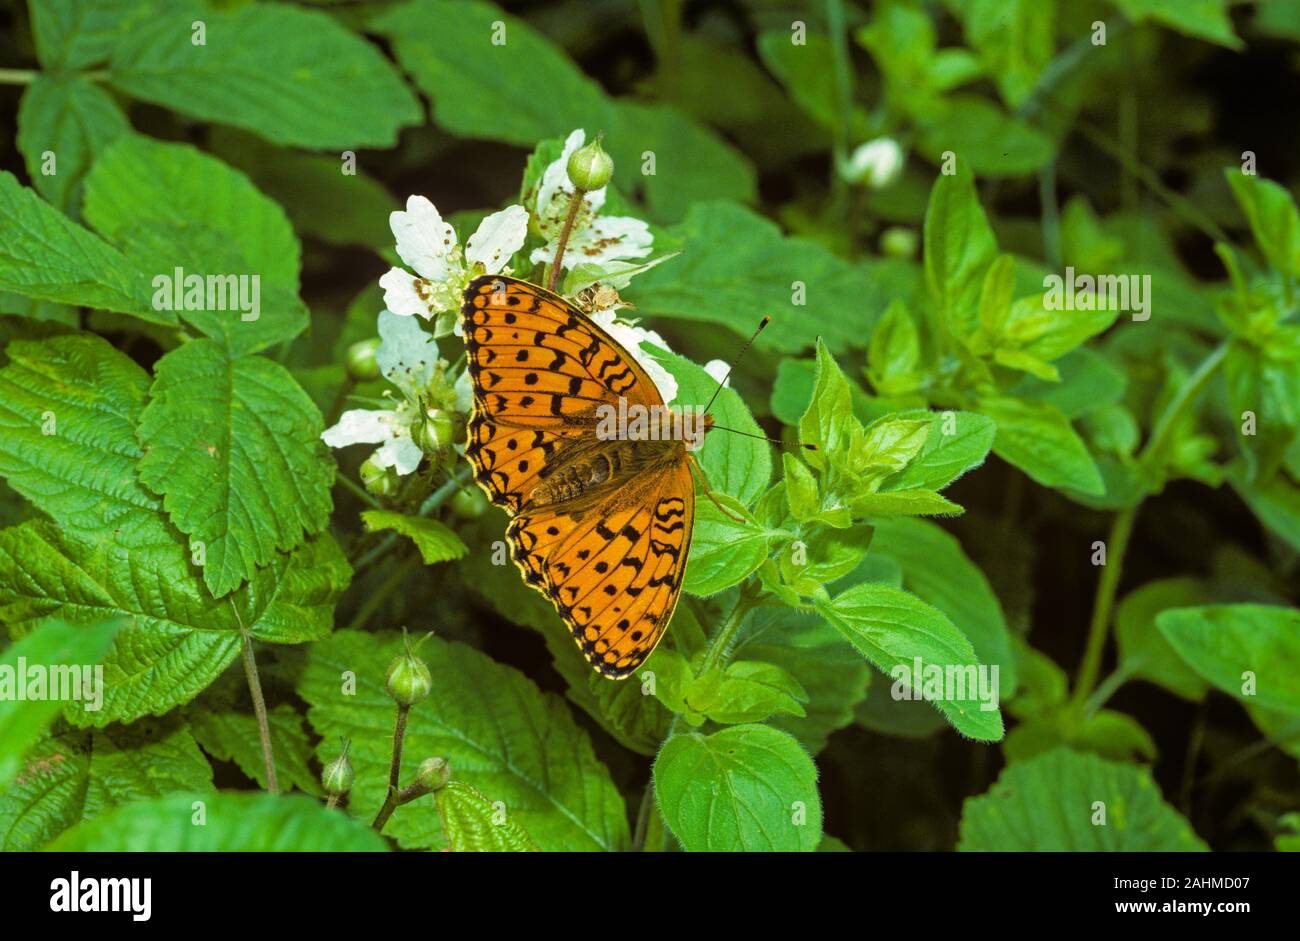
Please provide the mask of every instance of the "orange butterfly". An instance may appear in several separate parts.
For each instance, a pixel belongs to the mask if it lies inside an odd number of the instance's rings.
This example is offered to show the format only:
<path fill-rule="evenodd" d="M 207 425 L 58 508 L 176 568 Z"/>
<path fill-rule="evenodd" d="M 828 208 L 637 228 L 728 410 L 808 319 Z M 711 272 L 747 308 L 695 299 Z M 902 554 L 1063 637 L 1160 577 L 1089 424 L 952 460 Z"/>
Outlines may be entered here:
<path fill-rule="evenodd" d="M 597 434 L 602 407 L 639 406 L 667 411 L 660 392 L 635 359 L 603 329 L 565 299 L 531 283 L 498 275 L 486 275 L 471 281 L 465 293 L 461 317 L 475 399 L 466 454 L 486 495 L 513 516 L 505 534 L 525 582 L 549 597 L 592 667 L 608 678 L 625 679 L 650 655 L 667 627 L 681 592 L 694 521 L 695 487 L 690 465 L 695 461 L 684 440 L 616 440 Z M 713 426 L 710 416 L 703 416 L 703 431 Z"/>

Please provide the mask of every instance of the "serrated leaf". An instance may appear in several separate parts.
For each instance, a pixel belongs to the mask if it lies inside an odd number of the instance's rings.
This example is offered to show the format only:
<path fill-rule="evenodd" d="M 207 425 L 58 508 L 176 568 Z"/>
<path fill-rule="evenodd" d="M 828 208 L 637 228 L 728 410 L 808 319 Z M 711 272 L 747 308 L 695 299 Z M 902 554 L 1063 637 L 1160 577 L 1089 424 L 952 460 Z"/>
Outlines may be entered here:
<path fill-rule="evenodd" d="M 194 44 L 191 10 L 162 10 L 115 45 L 108 73 L 109 83 L 132 97 L 178 111 L 193 118 L 245 128 L 274 143 L 306 148 L 392 147 L 400 128 L 419 122 L 420 107 L 391 64 L 376 48 L 327 14 L 286 5 L 250 5 L 229 12 L 207 11 L 202 18 L 205 29 L 204 44 Z"/>
<path fill-rule="evenodd" d="M 461 558 L 468 552 L 468 548 L 454 530 L 439 521 L 423 517 L 418 517 L 387 510 L 366 510 L 361 515 L 369 532 L 393 530 L 411 539 L 417 547 L 425 564 L 432 564 Z"/>
<path fill-rule="evenodd" d="M 1105 485 L 1096 464 L 1084 443 L 1061 412 L 1049 403 L 1009 398 L 985 398 L 980 401 L 980 410 L 996 421 L 997 431 L 993 444 L 993 451 L 1043 486 L 1069 489 L 1092 495 L 1105 493 Z"/>
<path fill-rule="evenodd" d="M 54 71 L 79 69 L 105 61 L 114 47 L 151 18 L 157 15 L 163 3 L 170 3 L 174 10 L 179 6 L 175 0 L 39 0 L 30 4 L 33 36 L 39 60 L 47 70 Z M 198 4 L 191 4 L 189 9 L 198 9 Z"/>
<path fill-rule="evenodd" d="M 205 697 L 187 709 L 190 730 L 199 745 L 216 759 L 234 763 L 264 790 L 268 785 L 257 720 L 253 714 L 207 702 Z M 282 790 L 287 783 L 309 794 L 320 796 L 322 790 L 318 776 L 311 771 L 310 764 L 314 750 L 314 742 L 305 730 L 303 717 L 290 704 L 281 704 L 266 710 L 277 777 Z"/>
<path fill-rule="evenodd" d="M 656 758 L 654 769 L 655 796 L 666 824 L 687 851 L 814 851 L 821 839 L 821 809 L 814 764 L 791 735 L 764 725 L 739 725 L 708 735 L 685 733 L 670 738 Z"/>
<path fill-rule="evenodd" d="M 528 678 L 468 647 L 432 637 L 419 649 L 432 677 L 432 695 L 411 709 L 405 742 L 403 783 L 425 757 L 440 756 L 449 760 L 454 778 L 479 788 L 501 802 L 544 850 L 624 850 L 630 841 L 623 799 L 594 753 L 585 732 L 576 725 L 562 700 L 540 692 Z M 309 721 L 327 744 L 347 735 L 357 779 L 349 799 L 349 811 L 369 819 L 380 807 L 386 790 L 393 722 L 393 703 L 383 688 L 387 666 L 402 646 L 399 635 L 342 631 L 312 646 L 298 692 L 310 703 Z M 399 807 L 384 830 L 405 847 L 439 847 L 446 844 L 438 816 L 427 801 Z M 355 674 L 355 696 L 343 693 L 344 672 Z M 323 744 L 318 754 L 331 757 L 335 745 Z"/>
<path fill-rule="evenodd" d="M 219 792 L 184 794 L 137 802 L 69 831 L 50 848 L 70 852 L 380 852 L 388 848 L 383 839 L 365 823 L 337 810 L 328 809 L 308 796 Z M 199 826 L 195 818 L 201 811 L 203 823 Z"/>
<path fill-rule="evenodd" d="M 991 676 L 986 687 L 992 698 L 982 698 L 979 682 L 965 682 L 977 675 L 980 664 L 970 642 L 940 610 L 901 590 L 887 585 L 867 583 L 851 587 L 828 602 L 819 602 L 815 608 L 866 658 L 897 683 L 904 683 L 914 695 L 923 697 L 942 712 L 952 726 L 963 734 L 981 741 L 998 741 L 1003 737 L 1004 728 Z M 895 679 L 893 671 L 902 670 L 913 680 L 924 681 L 935 666 L 945 674 L 951 670 L 962 671 L 963 685 L 936 691 L 927 689 L 924 683 Z M 915 664 L 919 659 L 921 673 L 913 677 Z"/>
<path fill-rule="evenodd" d="M 1256 243 L 1271 265 L 1280 272 L 1290 275 L 1300 274 L 1300 212 L 1287 189 L 1275 182 L 1252 175 L 1247 175 L 1236 169 L 1229 169 L 1225 173 L 1234 195 L 1249 223 Z"/>
<path fill-rule="evenodd" d="M 172 324 L 177 322 L 174 312 L 152 310 L 146 291 L 147 280 L 136 265 L 107 243 L 75 223 L 39 198 L 35 192 L 20 185 L 12 174 L 0 170 L 0 219 L 6 234 L 4 250 L 0 255 L 0 289 L 32 299 L 126 313 L 154 323 Z"/>
<path fill-rule="evenodd" d="M 1059 749 L 1008 767 L 987 794 L 968 799 L 963 806 L 958 851 L 1075 851 L 1096 852 L 1202 851 L 1206 848 L 1185 819 L 1163 800 L 1149 772 L 1133 766 L 1106 761 L 1094 755 Z"/>
<path fill-rule="evenodd" d="M 985 273 L 997 255 L 997 244 L 977 195 L 972 175 L 959 160 L 957 174 L 938 176 L 932 189 L 924 223 L 924 259 L 927 282 L 941 319 L 951 333 L 961 337 L 969 333 L 977 323 L 980 298 Z"/>
<path fill-rule="evenodd" d="M 17 144 L 24 157 L 33 185 L 54 205 L 68 213 L 79 201 L 81 184 L 92 162 L 114 139 L 130 131 L 130 123 L 112 97 L 96 84 L 80 76 L 49 76 L 41 74 L 25 91 L 19 106 Z M 55 162 L 47 167 L 47 155 L 52 155 Z"/>
<path fill-rule="evenodd" d="M 1173 648 L 1194 671 L 1217 688 L 1249 705 L 1300 715 L 1300 609 L 1254 604 L 1230 604 L 1165 610 L 1156 617 L 1156 626 Z"/>
<path fill-rule="evenodd" d="M 42 848 L 65 830 L 121 807 L 147 804 L 149 799 L 180 791 L 192 791 L 199 798 L 212 787 L 212 769 L 183 723 L 171 715 L 160 720 L 146 719 L 127 726 L 116 724 L 97 730 L 75 730 L 58 725 L 29 751 L 23 768 L 12 786 L 0 794 L 0 848 L 9 851 L 28 851 Z"/>
<path fill-rule="evenodd" d="M 794 353 L 814 343 L 820 335 L 834 353 L 865 345 L 874 316 L 885 307 L 886 299 L 878 282 L 866 267 L 852 265 L 812 241 L 784 235 L 776 225 L 743 206 L 717 201 L 702 201 L 692 206 L 683 221 L 667 230 L 672 239 L 680 241 L 681 256 L 638 277 L 629 293 L 640 311 L 649 315 L 727 326 L 738 336 L 737 344 L 752 333 L 765 312 L 774 318 L 755 342 L 758 348 Z M 857 316 L 844 317 L 844 298 L 851 297 Z"/>
<path fill-rule="evenodd" d="M 508 817 L 501 823 L 496 822 L 497 810 L 486 796 L 470 785 L 454 781 L 435 791 L 434 795 L 449 848 L 454 852 L 523 852 L 538 851 L 538 847 L 519 823 Z"/>
<path fill-rule="evenodd" d="M 929 412 L 917 410 L 896 413 L 895 418 L 905 420 L 926 419 L 931 423 L 923 447 L 900 472 L 885 479 L 880 488 L 882 492 L 910 490 L 941 490 L 968 471 L 982 465 L 994 442 L 996 426 L 992 420 L 976 413 L 960 411 Z"/>
<path fill-rule="evenodd" d="M 91 624 L 73 626 L 56 619 L 49 619 L 0 655 L 0 728 L 5 729 L 0 741 L 0 794 L 5 790 L 18 772 L 26 752 L 64 708 L 94 709 L 95 705 L 93 689 L 87 691 L 85 670 L 101 662 L 122 622 L 117 619 Z M 41 684 L 37 690 L 29 689 L 29 675 L 40 670 Z M 76 701 L 64 700 L 63 695 L 78 697 Z M 39 698 L 31 698 L 34 691 Z"/>
<path fill-rule="evenodd" d="M 697 498 L 696 514 L 684 588 L 689 593 L 707 597 L 739 583 L 761 565 L 768 555 L 770 542 L 781 534 L 762 526 L 744 506 L 726 494 L 715 494 L 716 499 L 725 507 L 730 516 L 726 515 L 706 497 Z"/>
<path fill-rule="evenodd" d="M 239 586 L 279 551 L 290 551 L 326 525 L 332 505 L 333 466 L 319 440 L 324 423 L 315 405 L 283 366 L 258 356 L 232 360 L 216 341 L 199 338 L 176 349 L 157 361 L 149 403 L 141 414 L 137 433 L 145 451 L 138 468 L 141 481 L 161 497 L 171 522 L 189 536 L 192 553 L 202 546 L 204 581 L 214 596 L 221 597 Z"/>
<path fill-rule="evenodd" d="M 254 352 L 296 335 L 307 325 L 308 315 L 298 295 L 301 247 L 283 210 L 251 185 L 247 177 L 213 157 L 187 145 L 161 142 L 135 135 L 118 138 L 95 163 L 85 182 L 85 218 L 100 234 L 131 256 L 140 272 L 132 289 L 146 294 L 164 313 L 178 316 L 228 348 L 233 356 Z M 185 278 L 203 278 L 203 297 L 190 299 Z M 208 299 L 207 278 L 226 279 L 213 285 L 212 300 Z"/>
<path fill-rule="evenodd" d="M 848 447 L 856 422 L 852 415 L 850 386 L 847 380 L 824 343 L 819 340 L 817 344 L 816 372 L 811 399 L 799 420 L 799 437 L 802 444 L 814 446 L 816 450 L 806 450 L 802 456 L 814 467 L 825 470 L 830 464 L 832 455 Z"/>

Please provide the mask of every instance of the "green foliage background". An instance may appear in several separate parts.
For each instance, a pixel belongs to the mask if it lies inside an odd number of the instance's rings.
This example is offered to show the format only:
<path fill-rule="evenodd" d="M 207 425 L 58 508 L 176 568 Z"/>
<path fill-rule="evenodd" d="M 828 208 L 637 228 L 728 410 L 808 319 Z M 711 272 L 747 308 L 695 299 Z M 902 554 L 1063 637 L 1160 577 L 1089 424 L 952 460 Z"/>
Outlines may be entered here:
<path fill-rule="evenodd" d="M 0 663 L 103 663 L 107 687 L 102 711 L 0 696 L 0 848 L 31 849 L 883 850 L 1295 849 L 1300 838 L 1300 319 L 1300 215 L 1294 201 L 1300 8 L 1286 0 L 875 0 L 491 4 L 470 0 L 265 3 L 233 0 L 6 0 L 0 17 Z M 357 483 L 361 454 L 319 441 L 345 404 L 379 402 L 386 384 L 348 376 L 348 348 L 375 335 L 380 275 L 396 260 L 387 215 L 422 193 L 466 236 L 485 214 L 521 199 L 573 129 L 600 132 L 615 163 L 609 206 L 650 223 L 658 263 L 621 291 L 676 353 L 661 356 L 687 403 L 708 401 L 714 383 L 697 364 L 732 356 L 764 312 L 775 317 L 717 402 L 718 423 L 783 438 L 788 449 L 714 432 L 700 459 L 735 522 L 701 499 L 685 594 L 666 640 L 636 679 L 615 684 L 592 674 L 547 602 L 492 557 L 506 518 L 471 498 L 464 459 L 443 448 L 403 490 L 377 499 Z M 433 693 L 410 710 L 401 781 L 432 755 L 450 761 L 452 783 L 397 810 L 379 836 L 368 824 L 385 800 L 395 711 L 383 683 L 405 628 L 438 635 L 421 647 Z M 156 309 L 149 283 L 174 269 L 260 274 L 262 316 Z M 941 691 L 930 703 L 892 697 L 889 670 L 914 663 L 999 667 L 1001 709 Z M 1045 275 L 1149 275 L 1150 319 L 1115 310 L 1049 310 Z M 259 663 L 280 790 L 271 796 L 239 652 L 247 640 Z M 342 806 L 325 808 L 320 773 L 344 740 L 357 778 Z M 906 162 L 875 177 L 850 171 L 859 145 L 886 138 Z M 459 338 L 437 337 L 447 370 L 464 368 Z"/>

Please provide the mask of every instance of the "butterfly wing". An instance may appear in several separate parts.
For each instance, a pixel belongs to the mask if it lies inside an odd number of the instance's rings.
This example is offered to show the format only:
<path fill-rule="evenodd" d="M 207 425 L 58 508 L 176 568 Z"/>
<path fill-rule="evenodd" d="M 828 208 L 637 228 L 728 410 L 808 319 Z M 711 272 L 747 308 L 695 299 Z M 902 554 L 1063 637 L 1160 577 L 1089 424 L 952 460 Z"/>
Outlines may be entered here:
<path fill-rule="evenodd" d="M 629 405 L 663 406 L 662 396 L 640 366 L 609 334 L 559 296 L 519 279 L 490 275 L 473 280 L 466 290 L 461 319 L 475 401 L 466 453 L 487 496 L 514 516 L 506 535 L 525 582 L 550 597 L 590 663 L 605 676 L 625 678 L 648 656 L 662 635 L 676 605 L 688 552 L 694 512 L 694 483 L 685 462 L 662 470 L 576 512 L 527 507 L 528 495 L 549 472 L 585 448 L 595 437 L 595 410 L 601 405 L 617 405 L 621 396 Z"/>

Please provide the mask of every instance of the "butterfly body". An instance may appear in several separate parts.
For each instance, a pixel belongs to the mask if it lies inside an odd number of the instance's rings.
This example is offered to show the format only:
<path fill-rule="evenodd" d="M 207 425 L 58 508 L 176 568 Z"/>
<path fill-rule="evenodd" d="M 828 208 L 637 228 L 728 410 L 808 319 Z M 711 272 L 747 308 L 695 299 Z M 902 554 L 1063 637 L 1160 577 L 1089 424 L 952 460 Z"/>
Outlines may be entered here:
<path fill-rule="evenodd" d="M 547 595 L 594 669 L 616 680 L 630 675 L 654 648 L 672 617 L 684 575 L 694 517 L 695 493 L 686 440 L 635 433 L 615 437 L 602 432 L 601 418 L 627 407 L 668 411 L 658 390 L 631 354 L 572 304 L 540 287 L 505 276 L 484 276 L 469 283 L 461 316 L 475 398 L 466 453 L 475 469 L 475 479 L 491 500 L 513 516 L 505 534 L 526 583 Z"/>

